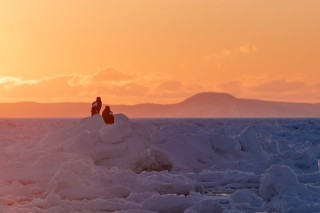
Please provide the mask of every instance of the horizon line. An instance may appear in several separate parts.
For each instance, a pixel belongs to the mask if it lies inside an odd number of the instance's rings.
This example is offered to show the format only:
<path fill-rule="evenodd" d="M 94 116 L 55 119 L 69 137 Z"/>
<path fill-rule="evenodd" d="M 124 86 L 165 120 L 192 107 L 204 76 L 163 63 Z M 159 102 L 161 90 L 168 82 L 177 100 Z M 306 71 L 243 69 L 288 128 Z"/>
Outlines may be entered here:
<path fill-rule="evenodd" d="M 131 106 L 148 104 L 163 105 L 169 105 L 178 104 L 183 102 L 191 98 L 201 94 L 222 94 L 227 95 L 239 100 L 252 100 L 257 101 L 272 102 L 281 103 L 300 104 L 320 104 L 320 102 L 306 102 L 292 101 L 288 101 L 268 100 L 264 99 L 244 98 L 240 98 L 233 95 L 229 93 L 221 92 L 200 92 L 174 103 L 160 103 L 144 102 L 132 104 L 122 104 L 124 103 L 117 104 L 108 103 L 110 104 L 104 104 L 102 105 L 121 106 Z M 0 104 L 20 104 L 24 103 L 43 104 L 89 104 L 92 102 L 88 101 L 88 102 L 83 101 L 65 102 L 67 101 L 57 102 L 53 102 L 25 101 L 19 101 L 15 102 L 0 102 Z"/>

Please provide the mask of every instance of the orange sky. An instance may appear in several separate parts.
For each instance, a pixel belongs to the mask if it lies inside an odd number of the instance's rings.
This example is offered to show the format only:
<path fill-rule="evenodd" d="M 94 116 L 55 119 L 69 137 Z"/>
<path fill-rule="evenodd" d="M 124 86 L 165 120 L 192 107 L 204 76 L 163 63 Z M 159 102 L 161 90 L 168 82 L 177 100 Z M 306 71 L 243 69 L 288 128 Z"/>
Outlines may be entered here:
<path fill-rule="evenodd" d="M 225 0 L 63 0 L 0 0 L 0 102 L 35 101 L 42 102 L 93 101 L 96 96 L 102 96 L 104 103 L 115 104 L 131 104 L 143 102 L 174 103 L 198 92 L 209 91 L 226 92 L 242 98 L 253 98 L 282 101 L 320 102 L 320 0 L 270 0 L 266 1 L 254 0 L 225 1 Z"/>

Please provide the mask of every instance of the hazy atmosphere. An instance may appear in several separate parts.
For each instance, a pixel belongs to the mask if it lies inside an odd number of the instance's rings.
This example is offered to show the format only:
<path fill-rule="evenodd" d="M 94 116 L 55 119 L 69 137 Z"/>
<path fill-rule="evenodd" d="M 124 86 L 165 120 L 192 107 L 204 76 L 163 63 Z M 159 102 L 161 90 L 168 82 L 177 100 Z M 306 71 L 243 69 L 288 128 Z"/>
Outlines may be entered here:
<path fill-rule="evenodd" d="M 309 213 L 320 212 L 320 9 L 320 0 L 128 0 L 0 0 L 0 213 L 102 213 L 241 213 L 246 212 Z"/>
<path fill-rule="evenodd" d="M 237 97 L 268 100 L 316 103 L 320 101 L 320 74 L 319 70 L 320 42 L 320 1 L 316 0 L 265 1 L 245 0 L 240 1 L 182 0 L 167 1 L 145 0 L 93 0 L 54 0 L 0 0 L 0 102 L 34 101 L 39 102 L 91 102 L 94 97 L 99 96 L 103 97 L 104 103 L 114 104 L 159 103 L 176 103 L 197 93 L 212 91 L 229 93 Z"/>

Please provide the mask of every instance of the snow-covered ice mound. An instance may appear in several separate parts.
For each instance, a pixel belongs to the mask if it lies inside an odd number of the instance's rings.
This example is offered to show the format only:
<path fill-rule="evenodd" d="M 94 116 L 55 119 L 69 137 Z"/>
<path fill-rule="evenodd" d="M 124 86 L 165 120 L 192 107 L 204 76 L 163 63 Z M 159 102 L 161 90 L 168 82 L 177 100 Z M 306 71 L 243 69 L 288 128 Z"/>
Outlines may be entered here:
<path fill-rule="evenodd" d="M 320 176 L 318 164 L 320 156 L 319 120 L 294 120 L 289 122 L 285 120 L 237 120 L 176 119 L 132 120 L 122 114 L 116 114 L 114 125 L 105 125 L 101 116 L 97 115 L 79 120 L 58 119 L 54 120 L 24 119 L 0 120 L 0 212 L 121 212 L 125 213 L 180 212 L 190 213 L 199 212 L 256 212 L 263 211 L 286 212 L 320 212 Z"/>
<path fill-rule="evenodd" d="M 292 169 L 287 166 L 272 165 L 266 172 L 262 177 L 261 184 L 259 188 L 259 192 L 261 196 L 265 202 L 263 210 L 273 211 L 286 212 L 297 212 L 295 213 L 304 212 L 320 212 L 320 188 L 311 185 L 307 185 L 300 183 L 297 176 Z"/>
<path fill-rule="evenodd" d="M 74 139 L 62 144 L 64 150 L 71 153 L 76 153 L 92 159 L 95 165 L 103 166 L 109 169 L 116 167 L 120 169 L 129 169 L 139 173 L 143 171 L 154 171 L 171 170 L 172 164 L 165 153 L 152 147 L 151 146 L 151 139 L 146 128 L 135 122 L 131 122 L 124 114 L 115 114 L 115 124 L 111 125 L 105 125 L 101 116 L 97 115 L 84 119 L 80 124 L 72 129 L 73 134 L 76 135 Z"/>

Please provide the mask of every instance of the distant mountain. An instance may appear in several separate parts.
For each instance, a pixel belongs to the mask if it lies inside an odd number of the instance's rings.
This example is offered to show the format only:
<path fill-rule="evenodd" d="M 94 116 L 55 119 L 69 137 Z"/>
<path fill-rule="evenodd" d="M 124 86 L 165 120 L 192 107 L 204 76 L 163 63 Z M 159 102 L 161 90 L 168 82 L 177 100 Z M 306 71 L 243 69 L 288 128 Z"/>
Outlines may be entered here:
<path fill-rule="evenodd" d="M 175 104 L 162 105 L 158 104 L 140 104 L 132 106 L 114 106 L 114 108 L 120 112 L 127 112 L 128 115 L 132 117 L 198 117 L 202 118 L 209 117 L 223 117 L 230 118 L 237 117 L 241 118 L 250 117 L 248 118 L 257 117 L 320 117 L 320 105 L 318 104 L 299 103 L 279 102 L 265 101 L 249 99 L 240 99 L 228 94 L 209 92 L 207 93 L 203 93 L 197 94 L 179 103 Z"/>
<path fill-rule="evenodd" d="M 295 118 L 300 117 L 320 117 L 320 104 L 297 103 L 264 101 L 251 99 L 240 99 L 228 94 L 209 92 L 197 94 L 179 103 L 173 104 L 148 104 L 126 105 L 111 105 L 111 108 L 114 113 L 124 113 L 130 117 L 153 118 L 158 118 L 173 117 L 177 118 L 188 117 L 194 117 L 205 118 L 210 117 L 223 118 L 242 118 L 246 117 L 250 118 L 257 117 L 291 117 Z M 0 104 L 0 117 L 33 117 L 37 118 L 42 117 L 84 117 L 90 115 L 91 103 L 41 103 L 23 102 L 21 103 L 4 103 Z"/>

